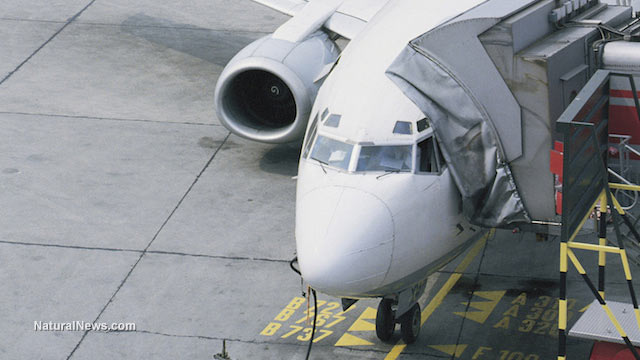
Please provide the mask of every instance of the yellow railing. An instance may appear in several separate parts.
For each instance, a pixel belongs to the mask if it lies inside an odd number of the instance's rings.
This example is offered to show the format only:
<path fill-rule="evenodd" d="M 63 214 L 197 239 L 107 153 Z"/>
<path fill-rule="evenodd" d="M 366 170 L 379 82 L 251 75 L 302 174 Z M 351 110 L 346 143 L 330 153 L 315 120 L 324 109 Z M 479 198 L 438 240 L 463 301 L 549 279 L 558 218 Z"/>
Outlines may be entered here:
<path fill-rule="evenodd" d="M 614 183 L 610 183 L 607 190 L 603 190 L 588 212 L 583 218 L 579 225 L 567 241 L 561 243 L 560 254 L 561 295 L 559 301 L 559 311 L 558 328 L 561 335 L 565 336 L 567 324 L 566 277 L 569 261 L 583 278 L 624 341 L 631 350 L 636 359 L 640 359 L 640 357 L 631 343 L 627 335 L 605 300 L 604 279 L 607 254 L 619 254 L 623 267 L 633 304 L 636 321 L 640 331 L 640 312 L 634 290 L 630 268 L 626 251 L 624 247 L 623 239 L 618 236 L 618 247 L 607 245 L 606 230 L 606 223 L 608 204 L 612 202 L 612 217 L 614 210 L 631 229 L 639 243 L 640 238 L 626 216 L 625 211 L 610 191 L 610 189 L 619 189 L 631 191 L 640 191 L 640 186 Z M 598 205 L 600 210 L 598 245 L 594 244 L 574 241 L 577 235 Z M 598 288 L 593 283 L 572 249 L 598 252 L 599 277 Z M 565 355 L 559 355 L 558 360 L 566 359 Z M 618 232 L 616 223 L 616 231 Z"/>

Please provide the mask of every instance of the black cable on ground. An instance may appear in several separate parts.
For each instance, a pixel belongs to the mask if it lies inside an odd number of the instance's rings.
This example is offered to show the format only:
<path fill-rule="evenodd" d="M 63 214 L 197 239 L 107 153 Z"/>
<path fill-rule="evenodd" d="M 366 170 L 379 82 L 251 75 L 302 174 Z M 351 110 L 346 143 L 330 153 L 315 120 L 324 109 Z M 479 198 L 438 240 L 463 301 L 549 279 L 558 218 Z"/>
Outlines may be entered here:
<path fill-rule="evenodd" d="M 311 293 L 313 294 L 314 304 L 314 312 L 313 325 L 312 329 L 311 338 L 310 338 L 307 352 L 306 357 L 305 359 L 308 360 L 309 358 L 313 342 L 316 328 L 317 308 L 317 302 L 316 291 L 313 289 L 311 289 Z"/>
<path fill-rule="evenodd" d="M 292 270 L 297 273 L 297 274 L 301 276 L 301 272 L 296 268 L 295 269 L 294 263 L 297 263 L 298 259 L 296 255 L 289 263 L 289 264 Z"/>
<path fill-rule="evenodd" d="M 313 324 L 311 336 L 308 347 L 307 353 L 305 359 L 308 360 L 310 355 L 315 334 L 316 327 L 317 311 L 317 295 L 315 290 L 311 288 L 311 292 L 313 296 L 314 304 L 314 309 Z M 291 269 L 299 275 L 301 276 L 301 271 L 294 266 L 298 259 L 296 255 L 289 263 Z"/>

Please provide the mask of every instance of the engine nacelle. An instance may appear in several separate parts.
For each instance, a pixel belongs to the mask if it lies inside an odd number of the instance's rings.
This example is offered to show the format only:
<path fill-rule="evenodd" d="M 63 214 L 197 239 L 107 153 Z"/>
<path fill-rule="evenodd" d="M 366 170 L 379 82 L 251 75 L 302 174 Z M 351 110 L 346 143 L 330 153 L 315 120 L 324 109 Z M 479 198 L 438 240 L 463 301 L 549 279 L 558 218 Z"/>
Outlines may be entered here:
<path fill-rule="evenodd" d="M 318 79 L 329 64 L 335 62 L 339 54 L 338 48 L 325 32 L 318 31 L 299 43 L 295 43 L 275 38 L 269 35 L 255 41 L 239 52 L 227 65 L 221 74 L 216 85 L 215 102 L 219 119 L 223 125 L 235 134 L 252 140 L 269 143 L 285 143 L 303 138 L 312 106 L 322 81 Z"/>

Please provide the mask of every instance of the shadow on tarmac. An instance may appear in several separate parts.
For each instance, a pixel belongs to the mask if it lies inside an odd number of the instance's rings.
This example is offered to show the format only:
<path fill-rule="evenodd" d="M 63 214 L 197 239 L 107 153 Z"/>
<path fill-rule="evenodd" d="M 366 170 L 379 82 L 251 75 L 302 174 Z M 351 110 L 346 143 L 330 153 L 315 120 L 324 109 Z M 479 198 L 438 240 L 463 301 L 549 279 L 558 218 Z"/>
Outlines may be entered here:
<path fill-rule="evenodd" d="M 175 50 L 224 67 L 234 55 L 247 45 L 258 38 L 255 33 L 245 33 L 206 29 L 187 24 L 176 23 L 166 19 L 156 18 L 140 13 L 126 19 L 120 26 L 123 32 Z M 162 32 L 157 31 L 158 26 L 164 28 Z"/>

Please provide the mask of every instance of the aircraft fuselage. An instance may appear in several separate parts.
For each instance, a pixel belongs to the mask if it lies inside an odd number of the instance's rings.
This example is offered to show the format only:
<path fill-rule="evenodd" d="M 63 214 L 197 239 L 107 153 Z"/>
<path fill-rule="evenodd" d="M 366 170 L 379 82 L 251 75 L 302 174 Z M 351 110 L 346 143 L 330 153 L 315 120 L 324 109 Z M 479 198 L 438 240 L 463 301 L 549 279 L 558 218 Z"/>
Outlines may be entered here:
<path fill-rule="evenodd" d="M 462 214 L 460 195 L 440 154 L 433 132 L 423 114 L 385 75 L 385 71 L 410 40 L 480 3 L 476 0 L 447 3 L 400 0 L 389 2 L 372 20 L 364 31 L 345 48 L 338 64 L 322 85 L 313 107 L 299 167 L 296 212 L 296 230 L 297 252 L 303 277 L 313 288 L 334 296 L 351 298 L 381 296 L 397 293 L 422 280 L 461 252 L 482 230 L 467 223 Z"/>

